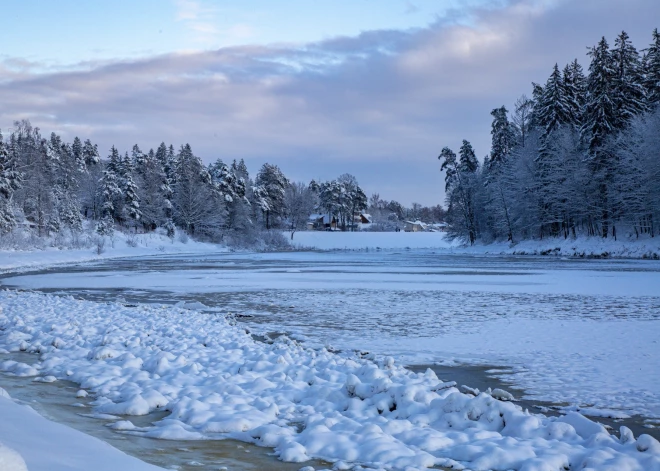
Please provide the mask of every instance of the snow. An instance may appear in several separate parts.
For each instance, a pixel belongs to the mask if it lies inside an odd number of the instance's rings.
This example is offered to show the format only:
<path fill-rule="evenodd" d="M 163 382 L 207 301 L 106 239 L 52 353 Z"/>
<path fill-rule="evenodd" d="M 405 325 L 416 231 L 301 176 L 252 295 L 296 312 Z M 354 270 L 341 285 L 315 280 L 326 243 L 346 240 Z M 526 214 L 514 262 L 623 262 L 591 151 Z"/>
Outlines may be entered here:
<path fill-rule="evenodd" d="M 415 233 L 397 232 L 377 232 L 363 231 L 351 232 L 329 231 L 303 231 L 295 233 L 292 243 L 295 247 L 310 248 L 321 250 L 342 250 L 387 249 L 449 248 L 457 244 L 452 244 L 444 239 L 444 234 L 436 232 L 419 232 Z"/>
<path fill-rule="evenodd" d="M 114 471 L 121 469 L 136 471 L 155 471 L 163 469 L 145 463 L 123 453 L 102 441 L 63 425 L 47 420 L 28 406 L 15 403 L 5 395 L 0 394 L 0 471 L 67 471 Z"/>
<path fill-rule="evenodd" d="M 130 270 L 122 262 L 115 271 L 106 262 L 99 271 L 90 266 L 86 270 L 4 278 L 3 283 L 25 289 L 59 289 L 80 294 L 109 290 L 104 299 L 116 300 L 116 290 L 122 290 L 125 296 L 137 295 L 137 302 L 169 302 L 183 308 L 254 316 L 242 319 L 255 333 L 285 332 L 315 348 L 327 346 L 346 351 L 365 350 L 395 357 L 398 361 L 410 364 L 481 364 L 508 367 L 502 376 L 527 391 L 525 398 L 570 404 L 594 416 L 633 415 L 660 417 L 660 376 L 649 372 L 660 371 L 660 357 L 657 353 L 660 334 L 660 264 L 656 261 L 628 260 L 562 260 L 558 258 L 443 255 L 436 251 L 415 250 L 396 252 L 351 252 L 207 255 L 196 257 L 158 257 L 152 270 L 147 259 L 140 260 L 139 270 Z"/>
<path fill-rule="evenodd" d="M 426 248 L 446 251 L 447 253 L 481 255 L 489 254 L 510 255 L 544 255 L 588 257 L 660 258 L 660 237 L 651 238 L 644 235 L 638 239 L 632 236 L 622 237 L 617 240 L 598 237 L 581 237 L 577 239 L 551 238 L 521 241 L 514 244 L 503 242 L 484 244 L 479 243 L 474 246 L 465 246 L 458 241 L 447 241 L 443 232 L 345 232 L 305 231 L 295 233 L 293 245 L 302 248 L 311 248 L 319 250 L 363 250 L 386 249 L 413 249 Z"/>
<path fill-rule="evenodd" d="M 128 416 L 116 421 L 115 427 L 127 433 L 159 438 L 188 439 L 230 437 L 274 448 L 280 459 L 301 463 L 313 457 L 335 462 L 359 463 L 380 469 L 412 471 L 436 466 L 468 467 L 473 470 L 514 469 L 529 471 L 554 470 L 570 465 L 572 469 L 625 470 L 660 470 L 660 444 L 647 434 L 634 438 L 628 430 L 622 430 L 621 439 L 608 435 L 604 428 L 574 411 L 559 419 L 531 414 L 512 403 L 497 400 L 484 392 L 475 397 L 459 392 L 453 383 L 442 383 L 433 372 L 411 373 L 391 358 L 376 356 L 364 359 L 349 353 L 341 355 L 305 347 L 283 336 L 271 344 L 257 342 L 239 325 L 234 325 L 221 315 L 203 314 L 174 307 L 145 306 L 129 307 L 114 303 L 96 303 L 49 295 L 0 291 L 0 349 L 35 352 L 34 365 L 18 366 L 16 362 L 3 362 L 0 369 L 33 373 L 37 376 L 71 379 L 95 397 L 94 413 L 115 415 L 144 414 L 163 409 L 172 414 L 146 427 L 135 427 Z M 31 471 L 45 454 L 35 452 L 74 442 L 79 452 L 89 456 L 96 451 L 61 432 L 52 432 L 42 423 L 27 423 L 16 415 L 16 429 L 0 437 L 0 441 L 22 455 Z M 52 443 L 23 435 L 34 430 L 45 430 Z M 3 418 L 19 407 L 2 398 Z M 143 469 L 118 462 L 119 457 L 112 457 L 112 469 Z M 59 452 L 60 458 L 73 458 L 67 452 Z"/>
<path fill-rule="evenodd" d="M 106 237 L 105 245 L 101 254 L 97 253 L 96 246 L 78 249 L 60 249 L 56 247 L 47 247 L 42 250 L 0 250 L 0 273 L 28 269 L 38 269 L 63 264 L 69 264 L 114 258 L 135 257 L 162 254 L 193 253 L 216 253 L 228 250 L 224 247 L 213 244 L 200 242 L 184 237 L 167 238 L 161 231 L 145 234 L 127 234 L 117 231 L 112 238 Z"/>

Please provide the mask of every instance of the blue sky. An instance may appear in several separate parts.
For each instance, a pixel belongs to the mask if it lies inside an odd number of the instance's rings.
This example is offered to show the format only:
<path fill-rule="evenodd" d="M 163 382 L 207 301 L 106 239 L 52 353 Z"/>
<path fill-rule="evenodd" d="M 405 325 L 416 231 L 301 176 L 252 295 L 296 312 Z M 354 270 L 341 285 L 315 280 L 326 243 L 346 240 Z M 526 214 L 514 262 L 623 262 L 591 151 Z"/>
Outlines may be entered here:
<path fill-rule="evenodd" d="M 6 133 L 15 120 L 28 119 L 48 136 L 53 130 L 69 141 L 76 136 L 98 143 L 103 156 L 112 145 L 127 151 L 137 142 L 145 151 L 163 141 L 176 146 L 187 142 L 204 161 L 244 159 L 253 175 L 264 162 L 277 164 L 293 181 L 328 180 L 347 172 L 355 175 L 367 194 L 378 192 L 382 198 L 430 205 L 444 203 L 443 182 L 437 157 L 444 145 L 458 151 L 463 138 L 470 141 L 481 158 L 490 151 L 490 110 L 505 104 L 510 110 L 521 93 L 531 94 L 531 81 L 545 83 L 555 62 L 562 66 L 576 58 L 588 69 L 587 49 L 604 35 L 611 44 L 622 29 L 627 31 L 638 50 L 648 46 L 653 28 L 660 27 L 660 2 L 653 0 L 295 0 L 284 1 L 140 0 L 125 1 L 21 0 L 1 2 L 3 23 L 0 36 L 0 129 Z"/>
<path fill-rule="evenodd" d="M 22 0 L 18 2 L 7 2 L 3 7 L 4 20 L 0 35 L 3 44 L 13 44 L 2 52 L 5 57 L 15 57 L 55 67 L 78 65 L 82 62 L 144 57 L 180 51 L 205 50 L 248 44 L 303 44 L 340 36 L 355 36 L 365 31 L 392 29 L 424 28 L 451 11 L 458 13 L 467 11 L 466 6 L 480 1 L 439 0 L 290 0 L 276 2 L 272 0 L 225 1 L 217 0 L 125 0 L 82 2 L 78 0 Z"/>

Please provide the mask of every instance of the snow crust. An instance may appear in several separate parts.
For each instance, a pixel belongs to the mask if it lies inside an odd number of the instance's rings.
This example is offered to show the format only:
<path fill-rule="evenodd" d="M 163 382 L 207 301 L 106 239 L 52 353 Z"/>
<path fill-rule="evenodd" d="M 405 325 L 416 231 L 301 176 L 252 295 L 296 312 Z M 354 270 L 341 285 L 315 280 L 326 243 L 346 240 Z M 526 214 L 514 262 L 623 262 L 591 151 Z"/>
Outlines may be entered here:
<path fill-rule="evenodd" d="M 43 378 L 50 376 L 72 380 L 95 397 L 95 413 L 117 415 L 144 415 L 157 410 L 169 410 L 172 414 L 148 427 L 135 427 L 127 416 L 114 424 L 117 430 L 156 438 L 191 439 L 226 436 L 274 448 L 280 459 L 301 463 L 313 457 L 335 462 L 344 469 L 344 463 L 359 463 L 380 469 L 413 471 L 439 465 L 476 470 L 501 469 L 544 471 L 565 468 L 599 470 L 660 470 L 660 443 L 646 434 L 635 439 L 629 429 L 622 430 L 620 439 L 608 434 L 604 428 L 574 411 L 559 419 L 530 414 L 509 401 L 500 401 L 483 392 L 476 397 L 459 392 L 453 383 L 442 383 L 431 370 L 415 374 L 397 365 L 392 358 L 362 358 L 306 348 L 283 336 L 273 344 L 256 342 L 245 330 L 227 321 L 223 316 L 203 314 L 188 310 L 150 306 L 128 307 L 117 304 L 99 304 L 55 296 L 1 291 L 0 296 L 0 349 L 39 353 L 34 366 L 8 361 L 0 363 L 1 370 Z M 33 450 L 18 450 L 30 466 Z"/>

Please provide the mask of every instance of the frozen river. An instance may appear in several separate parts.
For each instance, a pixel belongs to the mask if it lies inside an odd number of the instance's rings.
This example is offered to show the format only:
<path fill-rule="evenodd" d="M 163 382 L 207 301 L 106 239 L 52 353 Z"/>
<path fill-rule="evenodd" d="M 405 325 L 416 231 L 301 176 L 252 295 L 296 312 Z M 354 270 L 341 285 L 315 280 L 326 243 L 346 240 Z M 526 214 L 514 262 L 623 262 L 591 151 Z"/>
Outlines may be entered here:
<path fill-rule="evenodd" d="M 447 255 L 421 250 L 404 251 L 249 254 L 221 254 L 201 257 L 173 256 L 118 260 L 6 277 L 0 280 L 4 286 L 68 294 L 92 300 L 184 305 L 196 310 L 224 313 L 247 325 L 254 334 L 268 337 L 281 332 L 312 346 L 346 351 L 353 350 L 391 356 L 406 364 L 468 364 L 498 365 L 501 370 L 491 372 L 522 388 L 529 399 L 553 402 L 591 414 L 618 417 L 640 414 L 648 419 L 647 426 L 658 425 L 660 407 L 660 261 L 586 260 L 524 257 Z"/>

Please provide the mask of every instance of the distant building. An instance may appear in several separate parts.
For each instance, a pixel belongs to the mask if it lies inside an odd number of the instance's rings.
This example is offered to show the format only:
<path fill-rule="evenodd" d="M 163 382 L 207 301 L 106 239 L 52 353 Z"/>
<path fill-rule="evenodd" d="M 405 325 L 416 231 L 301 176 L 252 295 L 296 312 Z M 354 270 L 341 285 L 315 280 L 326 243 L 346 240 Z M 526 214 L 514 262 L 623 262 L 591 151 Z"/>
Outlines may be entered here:
<path fill-rule="evenodd" d="M 427 230 L 427 225 L 422 222 L 418 220 L 419 221 L 404 221 L 404 231 L 407 232 L 421 232 Z"/>
<path fill-rule="evenodd" d="M 325 214 L 313 214 L 309 217 L 307 226 L 309 230 L 336 230 L 338 222 L 337 218 L 333 215 Z"/>

